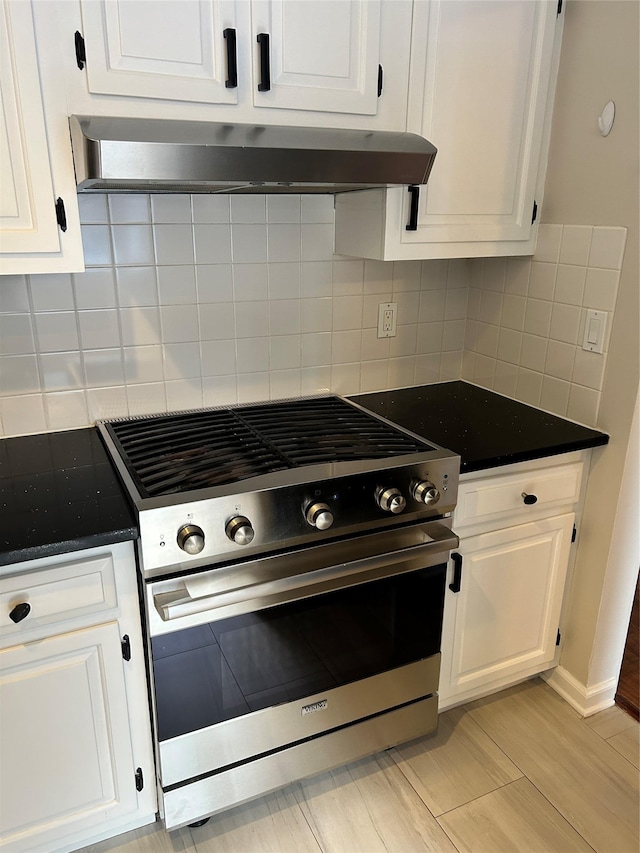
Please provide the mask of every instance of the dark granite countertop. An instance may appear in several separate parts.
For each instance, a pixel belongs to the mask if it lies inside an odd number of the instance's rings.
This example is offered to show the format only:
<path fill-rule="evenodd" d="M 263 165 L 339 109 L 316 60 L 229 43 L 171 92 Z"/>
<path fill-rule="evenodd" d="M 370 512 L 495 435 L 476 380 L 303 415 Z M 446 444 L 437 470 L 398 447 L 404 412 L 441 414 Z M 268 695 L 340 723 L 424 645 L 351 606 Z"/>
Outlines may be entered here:
<path fill-rule="evenodd" d="M 441 383 L 351 396 L 353 401 L 438 445 L 461 455 L 461 473 L 465 473 L 608 444 L 608 435 L 462 381 Z"/>
<path fill-rule="evenodd" d="M 14 563 L 138 538 L 137 529 L 134 517 L 98 434 L 94 427 L 61 432 L 11 438 L 0 440 L 0 566 Z"/>

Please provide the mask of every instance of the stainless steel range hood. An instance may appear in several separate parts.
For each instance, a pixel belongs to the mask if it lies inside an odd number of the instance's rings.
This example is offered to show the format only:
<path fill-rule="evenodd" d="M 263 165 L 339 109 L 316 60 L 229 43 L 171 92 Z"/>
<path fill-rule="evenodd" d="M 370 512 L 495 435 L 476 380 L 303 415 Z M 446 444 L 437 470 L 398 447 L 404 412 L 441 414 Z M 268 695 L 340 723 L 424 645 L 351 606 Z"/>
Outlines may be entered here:
<path fill-rule="evenodd" d="M 408 133 L 251 125 L 147 119 L 70 116 L 70 125 L 78 191 L 124 192 L 297 193 L 334 193 L 389 186 L 426 183 L 436 154 L 435 147 L 418 135 Z"/>

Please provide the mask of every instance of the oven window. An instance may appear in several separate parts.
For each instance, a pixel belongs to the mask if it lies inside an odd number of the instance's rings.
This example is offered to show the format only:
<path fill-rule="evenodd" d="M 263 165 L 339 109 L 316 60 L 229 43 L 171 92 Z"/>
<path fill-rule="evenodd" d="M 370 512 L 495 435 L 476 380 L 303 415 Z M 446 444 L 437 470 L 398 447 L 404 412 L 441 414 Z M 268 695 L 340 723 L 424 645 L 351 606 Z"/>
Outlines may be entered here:
<path fill-rule="evenodd" d="M 152 649 L 159 740 L 165 740 L 257 710 L 296 700 L 422 659 L 440 650 L 446 564 L 373 582 L 153 638 Z"/>

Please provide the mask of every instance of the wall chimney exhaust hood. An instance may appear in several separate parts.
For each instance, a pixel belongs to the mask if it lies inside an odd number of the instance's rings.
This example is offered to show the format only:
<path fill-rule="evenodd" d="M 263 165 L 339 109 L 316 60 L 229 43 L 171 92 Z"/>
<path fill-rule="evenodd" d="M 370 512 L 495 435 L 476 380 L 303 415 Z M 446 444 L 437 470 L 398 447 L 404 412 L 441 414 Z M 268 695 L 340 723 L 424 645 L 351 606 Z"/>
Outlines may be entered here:
<path fill-rule="evenodd" d="M 70 116 L 70 126 L 78 191 L 122 192 L 297 193 L 334 193 L 390 186 L 426 183 L 436 154 L 436 147 L 421 137 L 411 133 L 251 125 L 148 119 Z"/>

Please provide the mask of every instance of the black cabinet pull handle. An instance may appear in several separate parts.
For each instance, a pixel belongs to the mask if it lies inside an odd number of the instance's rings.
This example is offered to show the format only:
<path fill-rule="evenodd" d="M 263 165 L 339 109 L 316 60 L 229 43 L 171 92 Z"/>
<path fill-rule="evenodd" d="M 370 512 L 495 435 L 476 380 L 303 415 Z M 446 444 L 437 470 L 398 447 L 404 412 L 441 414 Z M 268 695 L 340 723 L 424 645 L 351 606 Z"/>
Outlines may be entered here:
<path fill-rule="evenodd" d="M 237 65 L 237 49 L 236 30 L 232 28 L 227 28 L 223 30 L 223 36 L 226 41 L 227 55 L 227 77 L 225 84 L 225 88 L 236 88 L 238 84 Z"/>
<path fill-rule="evenodd" d="M 530 505 L 537 503 L 538 497 L 534 494 L 527 494 L 526 492 L 522 492 L 521 495 L 525 504 Z"/>
<path fill-rule="evenodd" d="M 449 588 L 452 592 L 456 593 L 460 592 L 461 587 L 462 569 L 463 558 L 461 554 L 457 553 L 451 553 L 451 559 L 454 565 L 454 575 L 452 583 L 449 584 Z"/>
<path fill-rule="evenodd" d="M 26 602 L 23 602 L 18 604 L 11 610 L 9 615 L 11 620 L 15 623 L 18 623 L 23 620 L 29 615 L 31 608 L 30 604 Z"/>
<path fill-rule="evenodd" d="M 419 185 L 412 185 L 407 188 L 411 196 L 409 221 L 406 227 L 406 231 L 417 231 L 418 225 L 418 216 L 419 194 L 420 190 Z"/>
<path fill-rule="evenodd" d="M 258 86 L 258 91 L 262 92 L 269 91 L 271 87 L 270 80 L 270 59 L 269 34 L 265 33 L 261 33 L 257 35 L 257 41 L 260 47 L 260 72 L 261 80 Z"/>

